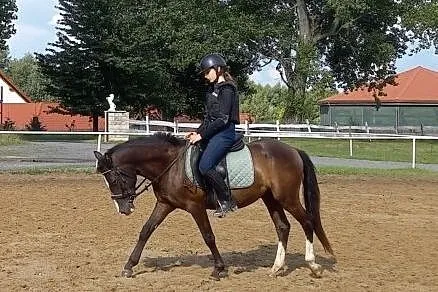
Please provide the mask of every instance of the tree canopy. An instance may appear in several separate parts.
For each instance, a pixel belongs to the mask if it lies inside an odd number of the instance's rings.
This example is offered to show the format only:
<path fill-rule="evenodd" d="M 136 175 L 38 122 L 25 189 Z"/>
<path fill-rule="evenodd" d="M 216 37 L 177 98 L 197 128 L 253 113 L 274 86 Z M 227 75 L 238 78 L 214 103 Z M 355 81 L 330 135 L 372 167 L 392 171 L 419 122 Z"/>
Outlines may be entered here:
<path fill-rule="evenodd" d="M 241 49 L 239 43 L 242 34 L 236 34 L 232 27 L 222 27 L 229 21 L 226 8 L 214 2 L 207 2 L 201 7 L 197 1 L 141 1 L 127 0 L 121 1 L 59 0 L 59 8 L 63 17 L 58 26 L 58 40 L 49 47 L 46 53 L 37 55 L 43 71 L 52 81 L 49 89 L 52 94 L 60 97 L 61 107 L 75 113 L 90 114 L 97 117 L 107 108 L 106 97 L 111 93 L 115 94 L 118 108 L 129 110 L 133 114 L 141 115 L 148 105 L 154 105 L 163 110 L 165 117 L 171 117 L 179 113 L 200 114 L 202 102 L 202 85 L 196 70 L 196 65 L 203 54 L 213 51 L 226 55 L 235 75 L 243 85 L 247 75 L 251 57 L 240 53 Z M 205 11 L 210 11 L 213 18 L 205 17 Z"/>
<path fill-rule="evenodd" d="M 42 73 L 38 63 L 35 57 L 31 54 L 27 54 L 19 59 L 13 59 L 8 61 L 8 65 L 5 72 L 18 87 L 22 90 L 34 101 L 53 101 L 56 99 L 48 94 L 46 88 L 49 81 Z"/>
<path fill-rule="evenodd" d="M 97 118 L 108 107 L 105 97 L 111 93 L 115 93 L 117 108 L 128 110 L 138 117 L 142 116 L 148 105 L 156 105 L 168 119 L 179 113 L 194 115 L 201 113 L 203 84 L 196 73 L 197 62 L 205 53 L 220 52 L 227 58 L 241 90 L 246 91 L 247 74 L 267 62 L 275 61 L 288 90 L 284 98 L 284 117 L 297 122 L 307 117 L 301 112 L 305 104 L 315 104 L 314 89 L 324 84 L 324 91 L 331 90 L 335 84 L 349 90 L 364 85 L 381 90 L 385 82 L 390 82 L 395 72 L 395 60 L 407 52 L 409 42 L 420 41 L 423 47 L 427 47 L 436 33 L 436 21 L 421 21 L 423 13 L 434 13 L 437 2 L 406 0 L 401 1 L 385 0 L 294 0 L 290 1 L 262 0 L 195 1 L 157 0 L 59 0 L 59 8 L 63 17 L 58 26 L 58 40 L 49 47 L 46 53 L 37 56 L 43 71 L 51 79 L 50 90 L 52 95 L 59 96 L 62 107 L 75 113 L 90 114 Z"/>
<path fill-rule="evenodd" d="M 13 22 L 17 17 L 16 13 L 17 11 L 16 0 L 0 0 L 0 51 L 4 51 L 7 50 L 7 46 L 6 42 L 15 32 L 15 28 Z"/>

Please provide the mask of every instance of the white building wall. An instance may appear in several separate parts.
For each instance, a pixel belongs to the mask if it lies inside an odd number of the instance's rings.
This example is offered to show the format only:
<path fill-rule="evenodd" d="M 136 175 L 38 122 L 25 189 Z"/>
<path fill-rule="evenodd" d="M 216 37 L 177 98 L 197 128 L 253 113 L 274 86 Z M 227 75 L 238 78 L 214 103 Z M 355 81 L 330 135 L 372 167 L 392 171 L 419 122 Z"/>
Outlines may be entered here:
<path fill-rule="evenodd" d="M 26 103 L 26 101 L 15 91 L 9 86 L 7 82 L 5 82 L 1 77 L 0 79 L 0 86 L 4 87 L 3 88 L 3 103 Z"/>

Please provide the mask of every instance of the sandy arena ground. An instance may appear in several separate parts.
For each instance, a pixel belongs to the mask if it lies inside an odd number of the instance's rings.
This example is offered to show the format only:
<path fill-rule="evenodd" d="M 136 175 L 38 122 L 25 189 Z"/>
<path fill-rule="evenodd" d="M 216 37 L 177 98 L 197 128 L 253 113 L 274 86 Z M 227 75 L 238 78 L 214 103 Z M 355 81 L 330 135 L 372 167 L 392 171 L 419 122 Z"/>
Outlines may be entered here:
<path fill-rule="evenodd" d="M 277 240 L 273 225 L 261 201 L 224 219 L 211 218 L 218 246 L 229 269 L 229 277 L 218 282 L 208 278 L 213 268 L 209 253 L 191 216 L 181 211 L 173 212 L 152 236 L 143 253 L 141 261 L 134 270 L 135 278 L 130 279 L 120 278 L 120 273 L 137 239 L 139 231 L 150 213 L 155 200 L 152 194 L 144 194 L 136 200 L 136 212 L 128 217 L 117 215 L 101 176 L 92 174 L 8 175 L 0 174 L 2 217 L 0 224 L 0 291 L 262 291 L 438 291 L 438 179 L 395 179 L 374 177 L 334 176 L 319 177 L 322 196 L 322 218 L 324 227 L 336 254 L 336 260 L 324 253 L 319 241 L 315 240 L 316 259 L 325 269 L 322 279 L 313 278 L 305 266 L 304 255 L 305 239 L 301 228 L 295 220 L 289 216 L 292 226 L 287 257 L 287 269 L 281 277 L 273 278 L 268 275 L 276 254 Z"/>

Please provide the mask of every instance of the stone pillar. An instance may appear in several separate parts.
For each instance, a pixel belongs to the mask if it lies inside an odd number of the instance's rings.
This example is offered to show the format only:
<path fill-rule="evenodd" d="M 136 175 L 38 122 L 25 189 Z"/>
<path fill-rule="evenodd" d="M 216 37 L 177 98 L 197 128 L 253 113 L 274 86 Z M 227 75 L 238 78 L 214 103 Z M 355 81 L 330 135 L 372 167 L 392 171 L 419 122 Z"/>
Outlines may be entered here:
<path fill-rule="evenodd" d="M 125 111 L 105 111 L 105 132 L 129 132 L 129 113 Z M 127 135 L 107 135 L 106 140 L 108 142 L 118 142 L 127 141 L 130 137 Z"/>

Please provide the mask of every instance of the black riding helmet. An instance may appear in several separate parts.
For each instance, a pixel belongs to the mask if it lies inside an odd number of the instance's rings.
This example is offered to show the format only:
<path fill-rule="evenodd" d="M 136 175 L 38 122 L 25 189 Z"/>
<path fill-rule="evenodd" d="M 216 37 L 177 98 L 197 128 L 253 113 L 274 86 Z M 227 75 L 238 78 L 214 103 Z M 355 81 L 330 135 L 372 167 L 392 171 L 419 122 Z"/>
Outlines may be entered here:
<path fill-rule="evenodd" d="M 213 68 L 217 69 L 219 67 L 226 68 L 227 66 L 225 59 L 219 54 L 215 53 L 213 53 L 205 56 L 201 59 L 200 66 L 200 73 L 204 72 L 208 69 Z"/>

